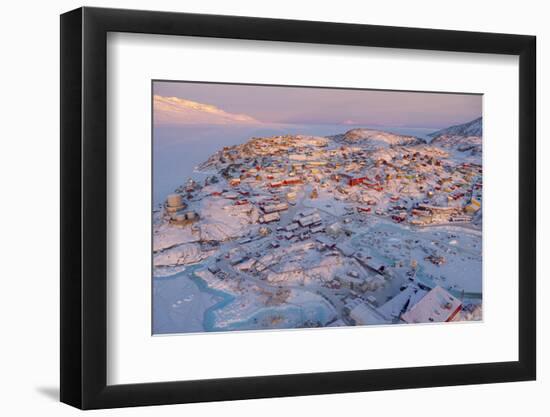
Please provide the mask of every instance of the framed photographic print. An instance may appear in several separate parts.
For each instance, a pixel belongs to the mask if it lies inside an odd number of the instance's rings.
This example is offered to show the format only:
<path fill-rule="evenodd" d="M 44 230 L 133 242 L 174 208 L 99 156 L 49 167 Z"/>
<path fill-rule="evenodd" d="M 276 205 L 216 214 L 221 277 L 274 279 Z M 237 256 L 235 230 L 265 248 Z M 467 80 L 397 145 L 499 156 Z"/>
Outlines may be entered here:
<path fill-rule="evenodd" d="M 128 10 L 82 8 L 61 15 L 61 239 L 61 401 L 85 409 L 531 380 L 536 376 L 535 257 L 535 38 L 529 36 Z"/>

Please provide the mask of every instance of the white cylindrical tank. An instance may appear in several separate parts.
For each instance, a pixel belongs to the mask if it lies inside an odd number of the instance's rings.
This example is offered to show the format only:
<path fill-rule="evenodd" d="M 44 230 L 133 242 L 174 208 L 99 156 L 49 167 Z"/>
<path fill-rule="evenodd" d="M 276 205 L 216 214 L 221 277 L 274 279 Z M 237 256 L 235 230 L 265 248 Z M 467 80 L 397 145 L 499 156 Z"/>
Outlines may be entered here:
<path fill-rule="evenodd" d="M 184 204 L 183 203 L 181 195 L 177 194 L 169 194 L 167 198 L 167 205 L 170 207 L 175 208 L 180 207 Z"/>

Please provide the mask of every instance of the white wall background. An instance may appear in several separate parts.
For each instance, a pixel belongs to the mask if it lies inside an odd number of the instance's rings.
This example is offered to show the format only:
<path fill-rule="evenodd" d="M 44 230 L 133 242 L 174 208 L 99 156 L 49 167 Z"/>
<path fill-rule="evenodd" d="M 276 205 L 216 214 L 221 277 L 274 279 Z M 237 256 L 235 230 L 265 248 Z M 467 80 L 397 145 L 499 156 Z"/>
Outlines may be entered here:
<path fill-rule="evenodd" d="M 0 347 L 0 409 L 3 415 L 75 415 L 78 411 L 57 402 L 58 391 L 59 215 L 59 14 L 82 5 L 78 1 L 60 0 L 54 3 L 33 1 L 4 3 L 0 26 L 1 60 L 0 69 L 2 84 L 0 106 L 1 133 L 0 178 L 2 200 L 0 206 L 0 240 L 3 266 L 0 305 L 2 336 Z M 546 415 L 550 407 L 545 395 L 550 389 L 550 365 L 545 353 L 549 351 L 550 337 L 549 325 L 550 309 L 545 308 L 543 294 L 550 293 L 547 277 L 550 271 L 543 259 L 550 249 L 550 222 L 539 214 L 550 209 L 549 192 L 543 193 L 543 186 L 550 178 L 550 167 L 543 168 L 541 162 L 549 157 L 550 147 L 542 139 L 549 134 L 549 124 L 542 119 L 550 91 L 544 72 L 549 73 L 550 34 L 544 2 L 529 0 L 518 2 L 464 0 L 460 2 L 394 0 L 390 2 L 356 2 L 345 0 L 333 2 L 282 0 L 267 2 L 248 0 L 186 2 L 165 0 L 149 1 L 89 1 L 85 4 L 92 6 L 116 7 L 364 23 L 388 25 L 533 34 L 538 36 L 538 77 L 539 247 L 538 323 L 539 377 L 536 382 L 290 398 L 101 411 L 96 415 L 188 415 L 263 416 L 298 415 L 304 413 L 330 416 L 344 413 L 384 415 L 462 416 L 470 411 L 474 415 Z"/>

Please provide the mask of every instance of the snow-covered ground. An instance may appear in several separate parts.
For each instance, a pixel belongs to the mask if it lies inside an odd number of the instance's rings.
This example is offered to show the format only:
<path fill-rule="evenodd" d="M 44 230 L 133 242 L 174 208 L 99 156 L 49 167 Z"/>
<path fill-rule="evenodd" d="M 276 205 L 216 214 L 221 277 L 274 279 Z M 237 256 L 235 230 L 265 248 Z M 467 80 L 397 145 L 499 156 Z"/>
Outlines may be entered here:
<path fill-rule="evenodd" d="M 460 300 L 461 311 L 453 320 L 480 320 L 482 311 L 481 150 L 481 130 L 474 124 L 435 133 L 429 145 L 422 139 L 369 129 L 354 129 L 344 134 L 330 137 L 291 135 L 252 139 L 240 145 L 224 147 L 197 168 L 205 174 L 202 181 L 190 180 L 176 190 L 185 206 L 177 212 L 162 207 L 153 214 L 154 333 L 171 333 L 403 323 L 402 316 L 434 289 Z"/>

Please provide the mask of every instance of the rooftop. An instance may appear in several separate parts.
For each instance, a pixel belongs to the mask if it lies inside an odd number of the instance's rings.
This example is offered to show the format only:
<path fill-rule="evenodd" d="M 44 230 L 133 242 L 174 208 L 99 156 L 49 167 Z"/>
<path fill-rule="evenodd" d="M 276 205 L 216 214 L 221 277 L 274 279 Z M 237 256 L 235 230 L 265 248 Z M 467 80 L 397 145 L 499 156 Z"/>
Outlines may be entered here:
<path fill-rule="evenodd" d="M 463 303 L 440 286 L 437 286 L 430 291 L 416 304 L 400 317 L 407 323 L 447 322 L 452 320 L 459 312 Z"/>

